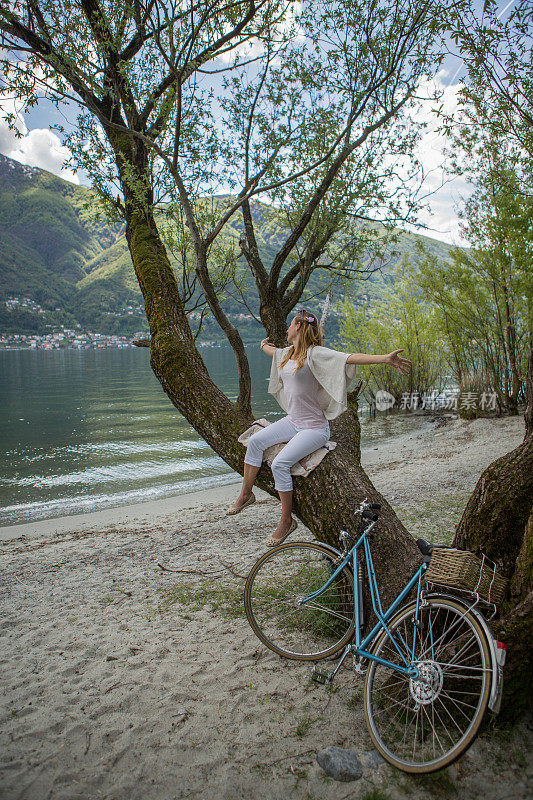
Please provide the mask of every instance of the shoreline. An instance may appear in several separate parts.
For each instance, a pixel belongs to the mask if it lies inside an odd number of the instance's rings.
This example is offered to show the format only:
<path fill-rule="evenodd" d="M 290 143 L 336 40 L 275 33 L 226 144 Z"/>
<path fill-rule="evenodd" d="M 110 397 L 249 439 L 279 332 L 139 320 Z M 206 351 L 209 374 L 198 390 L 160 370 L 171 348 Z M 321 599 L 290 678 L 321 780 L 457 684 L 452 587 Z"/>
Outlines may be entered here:
<path fill-rule="evenodd" d="M 245 800 L 280 800 L 336 800 L 374 794 L 392 800 L 466 797 L 470 800 L 499 800 L 512 790 L 513 800 L 527 800 L 533 788 L 533 772 L 527 761 L 533 735 L 523 721 L 510 731 L 487 730 L 457 763 L 435 776 L 408 776 L 377 760 L 363 716 L 363 680 L 349 667 L 341 669 L 331 690 L 310 682 L 311 663 L 283 660 L 261 645 L 245 619 L 242 600 L 244 579 L 279 520 L 279 501 L 258 489 L 257 502 L 235 517 L 224 516 L 233 492 L 228 486 L 173 498 L 172 506 L 154 509 L 150 503 L 127 508 L 128 518 L 105 525 L 86 524 L 75 529 L 69 516 L 52 528 L 2 542 L 0 660 L 3 676 L 0 704 L 0 793 L 5 800 Z M 387 497 L 413 536 L 423 531 L 450 538 L 468 496 L 487 464 L 519 445 L 524 435 L 524 417 L 490 420 L 451 420 L 415 435 L 400 438 L 388 448 L 364 453 L 363 465 L 376 488 Z M 326 777 L 316 761 L 317 752 L 333 744 L 360 754 L 364 772 L 361 781 L 343 785 Z M 313 538 L 301 522 L 291 540 Z"/>
<path fill-rule="evenodd" d="M 4 525 L 0 524 L 0 542 L 24 537 L 33 538 L 40 536 L 55 535 L 69 531 L 81 531 L 87 528 L 101 527 L 113 525 L 139 524 L 148 523 L 160 517 L 168 517 L 173 513 L 198 507 L 206 503 L 213 504 L 229 502 L 232 496 L 232 487 L 240 484 L 242 476 L 235 472 L 235 479 L 219 486 L 195 490 L 158 499 L 103 508 L 96 511 L 62 515 Z M 361 452 L 363 464 L 379 462 L 411 439 L 416 438 L 442 424 L 441 419 L 447 421 L 450 417 L 437 417 L 433 411 L 431 414 L 419 414 L 421 427 L 408 433 L 400 434 L 384 440 L 377 445 L 372 445 L 362 448 Z M 265 492 L 255 486 L 254 492 L 258 500 L 271 497 Z"/>
<path fill-rule="evenodd" d="M 24 537 L 31 538 L 41 535 L 53 535 L 70 531 L 78 532 L 88 528 L 96 528 L 113 525 L 142 524 L 150 523 L 159 517 L 167 517 L 173 513 L 183 510 L 189 510 L 208 503 L 220 504 L 229 496 L 228 488 L 239 482 L 240 476 L 234 482 L 221 486 L 175 495 L 161 499 L 114 507 L 78 514 L 46 518 L 34 521 L 9 525 L 0 527 L 0 542 Z M 253 489 L 258 492 L 268 498 L 268 494 L 259 489 Z"/>
<path fill-rule="evenodd" d="M 102 337 L 124 339 L 129 340 L 124 342 L 112 342 L 108 343 L 82 346 L 61 345 L 57 347 L 34 346 L 23 344 L 10 346 L 1 337 L 6 336 L 24 336 L 30 340 L 33 338 L 44 338 L 47 334 L 0 334 L 0 351 L 57 351 L 72 350 L 76 351 L 85 350 L 95 350 L 111 348 L 115 348 L 122 349 L 130 347 L 134 347 L 138 349 L 138 345 L 133 344 L 132 339 L 138 337 L 128 334 L 97 334 Z M 217 348 L 227 346 L 227 342 L 216 342 L 211 340 L 197 342 L 197 347 L 208 347 Z M 244 346 L 257 346 L 255 341 L 244 342 Z M 94 332 L 86 331 L 79 334 L 88 335 L 94 335 Z M 143 332 L 143 337 L 149 337 L 149 332 Z"/>

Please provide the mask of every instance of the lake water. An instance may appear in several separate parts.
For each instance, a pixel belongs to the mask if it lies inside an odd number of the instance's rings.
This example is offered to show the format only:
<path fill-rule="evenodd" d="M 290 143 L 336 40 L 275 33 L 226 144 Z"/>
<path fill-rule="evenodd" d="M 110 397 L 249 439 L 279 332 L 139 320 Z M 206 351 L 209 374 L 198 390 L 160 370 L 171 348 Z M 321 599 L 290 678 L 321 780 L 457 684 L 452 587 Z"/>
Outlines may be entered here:
<path fill-rule="evenodd" d="M 91 511 L 171 496 L 239 481 L 239 477 L 201 438 L 170 402 L 150 368 L 147 348 L 110 349 L 97 350 L 19 351 L 0 350 L 0 526 Z M 254 413 L 273 421 L 285 414 L 266 389 L 271 360 L 252 345 L 248 349 L 252 375 Z M 361 411 L 363 449 L 423 425 L 421 417 L 384 413 L 371 420 Z M 234 401 L 238 393 L 234 355 L 229 347 L 202 348 L 201 352 L 213 381 Z"/>

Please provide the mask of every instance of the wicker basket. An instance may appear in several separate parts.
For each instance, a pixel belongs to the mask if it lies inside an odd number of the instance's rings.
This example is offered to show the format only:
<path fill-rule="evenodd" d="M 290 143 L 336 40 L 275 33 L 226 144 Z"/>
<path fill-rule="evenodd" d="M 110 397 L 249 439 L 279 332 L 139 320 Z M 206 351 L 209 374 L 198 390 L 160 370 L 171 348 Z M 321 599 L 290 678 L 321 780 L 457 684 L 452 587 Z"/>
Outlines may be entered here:
<path fill-rule="evenodd" d="M 423 578 L 428 582 L 476 593 L 484 600 L 497 605 L 503 600 L 507 582 L 495 570 L 495 565 L 488 560 L 478 558 L 470 552 L 451 548 L 436 548 L 432 552 L 430 564 Z"/>

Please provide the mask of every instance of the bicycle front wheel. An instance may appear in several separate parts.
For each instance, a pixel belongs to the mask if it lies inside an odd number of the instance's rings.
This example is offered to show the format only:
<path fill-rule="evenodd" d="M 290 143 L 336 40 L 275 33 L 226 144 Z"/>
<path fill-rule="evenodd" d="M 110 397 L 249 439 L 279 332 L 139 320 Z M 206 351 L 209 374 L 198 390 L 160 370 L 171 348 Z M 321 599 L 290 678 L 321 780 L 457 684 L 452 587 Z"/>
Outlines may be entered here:
<path fill-rule="evenodd" d="M 337 552 L 317 543 L 294 542 L 281 545 L 262 556 L 250 571 L 245 587 L 245 609 L 248 620 L 255 633 L 264 644 L 279 655 L 296 660 L 318 660 L 334 654 L 350 641 L 354 632 L 353 576 L 350 570 L 345 567 L 328 588 L 313 600 L 300 605 L 300 601 L 326 584 L 336 568 L 335 563 L 339 556 Z"/>
<path fill-rule="evenodd" d="M 459 603 L 445 598 L 429 598 L 427 604 L 419 609 L 418 620 L 415 619 L 416 609 L 414 602 L 400 610 L 389 626 L 390 635 L 384 630 L 373 649 L 373 655 L 398 665 L 415 664 L 419 674 L 417 679 L 412 679 L 378 662 L 372 661 L 366 675 L 364 697 L 365 716 L 370 734 L 377 748 L 386 760 L 401 770 L 412 773 L 428 773 L 447 767 L 468 749 L 477 734 L 489 701 L 492 676 L 490 651 L 486 636 L 478 620 Z"/>

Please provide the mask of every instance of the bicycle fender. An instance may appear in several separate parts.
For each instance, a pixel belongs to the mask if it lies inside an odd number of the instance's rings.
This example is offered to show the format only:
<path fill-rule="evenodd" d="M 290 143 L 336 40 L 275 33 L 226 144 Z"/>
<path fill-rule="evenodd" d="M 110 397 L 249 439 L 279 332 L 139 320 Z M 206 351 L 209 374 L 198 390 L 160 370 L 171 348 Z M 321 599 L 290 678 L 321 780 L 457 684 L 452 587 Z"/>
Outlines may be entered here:
<path fill-rule="evenodd" d="M 317 539 L 316 538 L 316 543 L 322 547 L 328 550 L 332 556 L 334 556 L 342 561 L 343 554 L 336 549 L 336 548 Z M 352 564 L 348 562 L 345 568 L 349 570 L 349 571 L 353 573 Z"/>
<path fill-rule="evenodd" d="M 314 543 L 318 544 L 323 547 L 331 551 L 331 553 L 337 555 L 335 556 L 341 557 L 342 553 L 332 546 L 320 540 L 316 539 Z"/>

